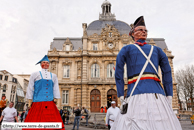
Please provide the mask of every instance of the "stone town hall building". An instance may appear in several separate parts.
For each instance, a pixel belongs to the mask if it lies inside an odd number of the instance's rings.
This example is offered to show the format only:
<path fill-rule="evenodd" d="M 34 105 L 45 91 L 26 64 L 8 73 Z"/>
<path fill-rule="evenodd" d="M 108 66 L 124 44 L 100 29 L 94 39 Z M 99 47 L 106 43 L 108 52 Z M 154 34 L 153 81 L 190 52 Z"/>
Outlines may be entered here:
<path fill-rule="evenodd" d="M 100 112 L 100 107 L 109 105 L 107 101 L 109 97 L 112 100 L 116 101 L 118 106 L 120 105 L 120 101 L 117 97 L 117 92 L 116 85 L 114 77 L 114 67 L 116 63 L 116 59 L 117 55 L 123 46 L 135 43 L 129 35 L 128 35 L 131 29 L 130 25 L 127 23 L 116 19 L 115 15 L 111 13 L 111 3 L 107 1 L 103 1 L 105 2 L 101 5 L 102 9 L 102 14 L 99 15 L 99 19 L 92 22 L 88 25 L 85 23 L 82 24 L 83 30 L 83 36 L 79 38 L 67 38 L 69 37 L 54 38 L 50 46 L 50 50 L 48 51 L 48 55 L 50 62 L 50 66 L 49 70 L 53 73 L 57 74 L 58 78 L 61 95 L 61 99 L 60 99 L 58 104 L 58 108 L 68 108 L 78 106 L 84 106 L 91 110 L 91 112 Z M 173 108 L 176 113 L 178 109 L 177 93 L 176 90 L 176 84 L 174 78 L 173 62 L 172 61 L 174 57 L 168 49 L 164 39 L 162 38 L 148 38 L 146 42 L 153 45 L 158 46 L 167 54 L 172 69 L 173 81 L 173 89 L 174 93 L 173 100 Z M 125 69 L 124 77 L 125 79 L 125 95 L 127 91 L 127 82 L 126 67 Z"/>

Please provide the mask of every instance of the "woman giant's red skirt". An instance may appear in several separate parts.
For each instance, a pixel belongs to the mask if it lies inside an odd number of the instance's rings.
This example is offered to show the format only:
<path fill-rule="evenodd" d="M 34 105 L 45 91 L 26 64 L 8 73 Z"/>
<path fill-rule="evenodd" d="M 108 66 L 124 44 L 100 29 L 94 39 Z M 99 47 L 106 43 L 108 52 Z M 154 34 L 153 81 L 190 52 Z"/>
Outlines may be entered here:
<path fill-rule="evenodd" d="M 33 102 L 30 110 L 29 111 L 27 116 L 24 122 L 60 122 L 62 123 L 62 127 L 61 130 L 65 130 L 63 122 L 59 112 L 54 102 L 52 101 L 47 101 L 45 102 Z M 55 130 L 53 129 L 47 129 L 50 130 Z M 33 129 L 28 129 L 31 130 Z M 58 130 L 60 129 L 55 129 Z M 27 130 L 26 128 L 25 130 Z M 40 130 L 39 128 L 38 130 Z M 46 130 L 45 128 L 44 130 Z"/>

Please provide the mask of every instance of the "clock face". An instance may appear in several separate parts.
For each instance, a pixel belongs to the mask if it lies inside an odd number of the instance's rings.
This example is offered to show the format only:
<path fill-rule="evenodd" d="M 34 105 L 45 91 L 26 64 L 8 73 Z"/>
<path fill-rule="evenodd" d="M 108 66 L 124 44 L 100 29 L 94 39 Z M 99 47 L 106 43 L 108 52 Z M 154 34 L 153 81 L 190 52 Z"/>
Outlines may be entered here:
<path fill-rule="evenodd" d="M 113 43 L 108 43 L 108 46 L 111 50 L 113 47 Z"/>

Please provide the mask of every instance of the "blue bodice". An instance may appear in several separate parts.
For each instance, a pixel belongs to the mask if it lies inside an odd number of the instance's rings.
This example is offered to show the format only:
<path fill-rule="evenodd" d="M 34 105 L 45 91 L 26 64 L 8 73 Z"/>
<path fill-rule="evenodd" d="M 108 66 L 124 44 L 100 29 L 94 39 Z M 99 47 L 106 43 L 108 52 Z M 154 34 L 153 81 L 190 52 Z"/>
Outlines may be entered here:
<path fill-rule="evenodd" d="M 51 78 L 50 80 L 46 79 L 45 78 L 44 80 L 40 71 L 41 79 L 35 82 L 34 87 L 33 102 L 38 102 L 49 101 L 53 101 L 54 97 L 53 99 L 54 96 L 53 93 L 53 87 L 52 74 L 50 73 L 51 74 Z"/>

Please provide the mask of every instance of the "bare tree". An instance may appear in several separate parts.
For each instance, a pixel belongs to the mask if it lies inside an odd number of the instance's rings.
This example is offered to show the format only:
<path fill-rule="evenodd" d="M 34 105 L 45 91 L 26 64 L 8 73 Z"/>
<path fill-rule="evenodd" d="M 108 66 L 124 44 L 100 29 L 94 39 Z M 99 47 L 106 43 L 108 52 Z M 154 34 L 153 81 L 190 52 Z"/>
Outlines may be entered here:
<path fill-rule="evenodd" d="M 188 65 L 183 68 L 178 70 L 175 74 L 175 78 L 177 83 L 177 91 L 179 102 L 181 98 L 186 100 L 187 107 L 188 109 L 188 99 L 191 103 L 192 112 L 194 109 L 194 65 Z"/>

